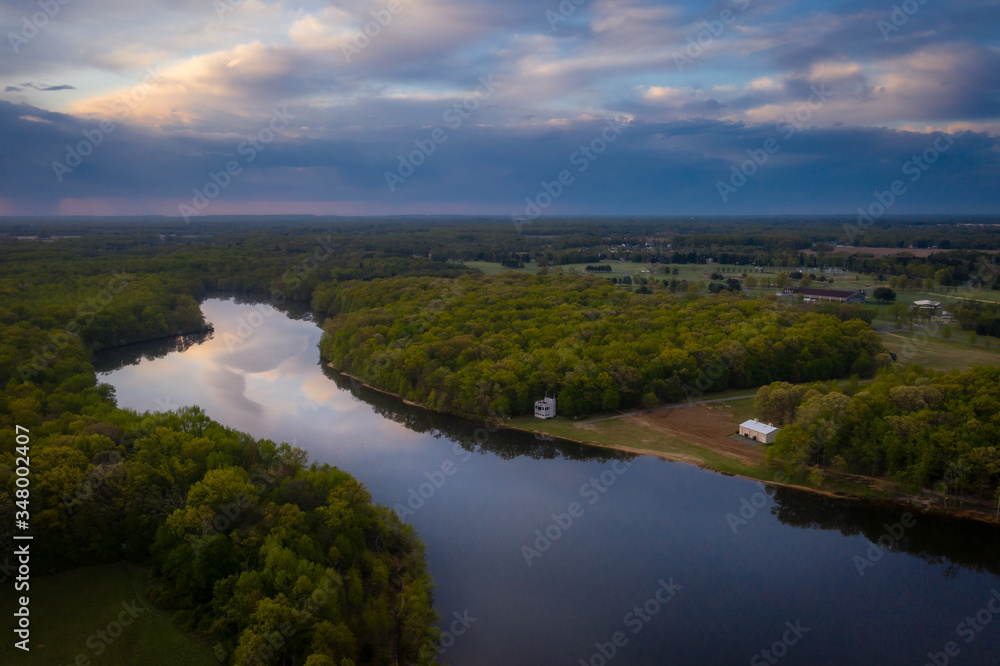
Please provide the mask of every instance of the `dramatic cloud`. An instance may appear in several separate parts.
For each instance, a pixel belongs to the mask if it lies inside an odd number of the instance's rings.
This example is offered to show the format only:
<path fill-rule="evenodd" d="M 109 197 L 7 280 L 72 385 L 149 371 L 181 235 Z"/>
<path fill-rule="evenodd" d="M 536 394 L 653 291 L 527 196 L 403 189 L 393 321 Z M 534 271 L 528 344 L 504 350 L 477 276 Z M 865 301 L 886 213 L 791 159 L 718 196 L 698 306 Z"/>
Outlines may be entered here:
<path fill-rule="evenodd" d="M 453 212 L 519 213 L 564 169 L 575 178 L 545 213 L 626 213 L 853 212 L 945 132 L 949 145 L 893 212 L 996 211 L 1000 86 L 1000 1 L 912 4 L 904 11 L 852 1 L 834 6 L 761 0 L 726 0 L 714 3 L 621 1 L 351 0 L 289 4 L 263 0 L 97 1 L 65 4 L 41 26 L 35 26 L 28 5 L 0 1 L 0 18 L 11 52 L 0 61 L 0 211 L 30 213 L 112 212 L 177 214 L 184 207 L 201 213 L 268 212 L 362 213 Z M 743 182 L 734 174 L 770 140 L 771 151 Z M 601 136 L 616 117 L 625 129 Z"/>

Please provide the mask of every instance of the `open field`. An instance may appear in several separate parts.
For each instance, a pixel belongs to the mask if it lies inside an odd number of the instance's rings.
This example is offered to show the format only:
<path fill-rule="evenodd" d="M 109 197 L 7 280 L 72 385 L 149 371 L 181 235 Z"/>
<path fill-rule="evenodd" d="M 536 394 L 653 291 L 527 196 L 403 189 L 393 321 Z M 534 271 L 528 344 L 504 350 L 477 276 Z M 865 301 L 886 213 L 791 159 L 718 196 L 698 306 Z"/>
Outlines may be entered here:
<path fill-rule="evenodd" d="M 962 301 L 975 301 L 987 303 L 995 303 L 1000 301 L 1000 291 L 979 289 L 978 290 L 962 289 L 958 289 L 951 292 L 941 293 L 938 291 L 930 291 L 926 292 L 928 297 L 935 300 L 943 299 L 950 300 L 951 307 L 959 307 Z M 936 289 L 943 289 L 939 287 Z"/>
<path fill-rule="evenodd" d="M 900 364 L 915 363 L 928 368 L 947 371 L 955 369 L 963 370 L 976 365 L 1000 365 L 1000 340 L 990 340 L 990 347 L 985 346 L 988 338 L 977 336 L 977 344 L 968 344 L 968 332 L 962 331 L 953 325 L 953 338 L 948 340 L 934 335 L 935 331 L 931 329 L 928 335 L 919 335 L 919 331 L 884 331 L 880 333 L 887 350 L 898 354 Z"/>
<path fill-rule="evenodd" d="M 761 466 L 764 462 L 764 447 L 748 445 L 734 440 L 729 437 L 739 426 L 731 408 L 722 403 L 675 409 L 660 410 L 628 418 L 640 425 L 669 437 L 681 439 L 692 444 L 704 447 L 750 466 Z"/>
<path fill-rule="evenodd" d="M 758 478 L 765 476 L 771 478 L 771 470 L 764 466 L 764 454 L 762 449 L 742 445 L 747 451 L 736 451 L 737 443 L 727 437 L 738 430 L 728 406 L 710 405 L 698 405 L 668 409 L 594 422 L 578 422 L 559 417 L 543 421 L 532 417 L 518 417 L 511 420 L 509 425 L 559 437 L 640 453 L 650 453 L 670 459 L 705 466 L 719 471 Z M 697 425 L 699 418 L 712 423 L 708 426 Z"/>
<path fill-rule="evenodd" d="M 207 666 L 219 663 L 210 648 L 194 640 L 173 625 L 168 614 L 149 605 L 142 593 L 147 578 L 140 569 L 120 564 L 76 568 L 49 576 L 35 576 L 31 582 L 31 599 L 32 635 L 30 652 L 4 648 L 4 666 L 17 666 L 86 663 L 103 666 L 173 666 L 177 664 Z M 103 632 L 110 644 L 97 634 Z"/>
<path fill-rule="evenodd" d="M 832 254 L 870 254 L 876 257 L 889 256 L 906 253 L 916 257 L 924 258 L 936 253 L 947 252 L 952 248 L 943 249 L 941 248 L 911 248 L 889 247 L 869 247 L 847 246 L 839 246 L 834 248 Z M 817 254 L 814 250 L 803 250 L 803 254 Z M 998 250 L 978 250 L 976 251 L 987 253 L 994 253 Z"/>
<path fill-rule="evenodd" d="M 556 274 L 559 268 L 565 273 L 573 271 L 580 273 L 589 273 L 604 277 L 632 275 L 654 275 L 660 278 L 667 276 L 656 274 L 662 272 L 663 264 L 639 264 L 631 262 L 624 262 L 604 260 L 597 262 L 587 262 L 549 266 L 549 274 Z M 507 268 L 498 263 L 482 261 L 464 261 L 464 266 L 477 269 L 487 274 L 492 274 L 510 271 L 525 274 L 537 274 L 540 268 L 536 262 L 527 262 L 523 268 Z M 611 272 L 589 272 L 585 270 L 588 265 L 606 265 L 611 266 Z M 705 265 L 699 265 L 700 273 L 704 273 Z M 707 276 L 697 278 L 707 280 Z M 648 273 L 643 273 L 644 269 Z"/>
<path fill-rule="evenodd" d="M 728 436 L 737 433 L 739 423 L 753 416 L 753 397 L 744 397 L 722 403 L 673 406 L 623 415 L 618 418 L 583 421 L 575 421 L 559 417 L 543 420 L 528 416 L 514 418 L 508 423 L 512 427 L 634 453 L 655 455 L 671 460 L 690 463 L 720 472 L 765 481 L 776 481 L 781 478 L 780 468 L 767 465 L 764 460 L 766 447 L 749 445 L 733 440 Z M 892 492 L 881 483 L 827 476 L 818 488 L 807 479 L 795 480 L 798 487 L 826 492 L 838 492 L 860 497 L 883 498 L 891 496 Z"/>

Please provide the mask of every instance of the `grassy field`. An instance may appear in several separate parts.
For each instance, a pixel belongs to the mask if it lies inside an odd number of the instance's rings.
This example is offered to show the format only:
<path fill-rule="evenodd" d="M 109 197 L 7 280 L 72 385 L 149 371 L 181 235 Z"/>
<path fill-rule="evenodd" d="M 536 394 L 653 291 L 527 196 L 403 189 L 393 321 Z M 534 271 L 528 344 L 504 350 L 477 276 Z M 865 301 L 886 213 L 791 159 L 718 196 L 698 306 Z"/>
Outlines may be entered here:
<path fill-rule="evenodd" d="M 552 419 L 542 420 L 527 416 L 512 419 L 509 425 L 564 438 L 612 447 L 621 447 L 664 454 L 668 458 L 700 464 L 718 471 L 758 478 L 773 478 L 774 470 L 762 465 L 756 466 L 748 465 L 704 447 L 673 437 L 666 436 L 630 419 L 621 418 L 602 421 L 581 427 L 578 422 L 559 417 Z"/>
<path fill-rule="evenodd" d="M 755 391 L 753 395 L 739 400 L 733 400 L 726 403 L 731 411 L 733 419 L 737 424 L 755 417 L 754 401 Z"/>
<path fill-rule="evenodd" d="M 977 336 L 977 344 L 968 343 L 968 332 L 962 331 L 956 326 L 952 326 L 953 338 L 949 340 L 931 335 L 919 335 L 919 332 L 902 331 L 885 331 L 880 334 L 884 344 L 889 351 L 896 353 L 901 364 L 916 363 L 929 368 L 948 371 L 954 369 L 963 370 L 979 364 L 1000 365 L 1000 341 Z M 985 346 L 989 339 L 990 348 Z M 930 329 L 929 333 L 935 333 L 934 329 Z"/>
<path fill-rule="evenodd" d="M 177 664 L 204 666 L 219 664 L 212 650 L 173 626 L 168 613 L 152 607 L 142 593 L 147 578 L 142 570 L 121 564 L 77 568 L 53 575 L 33 577 L 30 589 L 32 628 L 30 653 L 4 646 L 2 663 L 6 666 L 55 665 L 86 663 L 103 666 L 173 666 Z M 130 622 L 119 631 L 119 619 Z M 103 631 L 110 645 L 96 634 Z M 128 609 L 139 609 L 131 614 Z"/>
<path fill-rule="evenodd" d="M 627 275 L 644 275 L 651 276 L 656 275 L 657 269 L 662 269 L 662 265 L 649 265 L 605 260 L 598 262 L 588 262 L 549 266 L 549 274 L 555 274 L 558 268 L 565 273 L 573 271 L 580 273 L 588 273 L 585 268 L 589 265 L 611 265 L 611 273 L 600 272 L 592 274 L 607 277 L 614 276 L 619 277 Z M 527 262 L 523 268 L 516 269 L 503 267 L 500 263 L 481 261 L 467 261 L 463 264 L 468 267 L 477 269 L 487 274 L 492 274 L 510 271 L 525 274 L 537 274 L 540 268 L 536 262 Z M 658 278 L 667 277 L 664 275 L 657 275 Z M 645 269 L 649 273 L 642 273 Z"/>
<path fill-rule="evenodd" d="M 669 459 L 696 464 L 720 472 L 766 481 L 777 481 L 781 479 L 780 468 L 764 464 L 749 464 L 724 452 L 725 447 L 732 446 L 731 440 L 720 441 L 720 451 L 667 435 L 634 419 L 619 418 L 590 423 L 583 423 L 559 417 L 546 420 L 525 416 L 511 419 L 510 426 L 563 438 L 614 448 L 620 447 L 660 455 Z M 795 484 L 801 487 L 846 494 L 859 497 L 882 498 L 891 496 L 890 492 L 851 479 L 826 475 L 818 486 L 806 478 L 796 479 Z M 753 397 L 712 405 L 710 409 L 718 411 L 720 419 L 726 419 L 733 423 L 732 432 L 737 432 L 735 424 L 753 417 Z"/>

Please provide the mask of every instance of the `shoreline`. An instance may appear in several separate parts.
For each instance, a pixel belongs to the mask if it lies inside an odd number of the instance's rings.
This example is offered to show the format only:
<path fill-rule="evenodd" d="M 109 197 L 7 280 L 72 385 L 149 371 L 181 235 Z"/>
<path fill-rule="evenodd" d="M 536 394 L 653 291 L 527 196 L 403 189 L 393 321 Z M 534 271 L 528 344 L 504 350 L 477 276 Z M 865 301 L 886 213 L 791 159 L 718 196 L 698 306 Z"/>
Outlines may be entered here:
<path fill-rule="evenodd" d="M 831 498 L 900 507 L 960 520 L 970 520 L 994 526 L 999 524 L 993 513 L 969 508 L 951 508 L 919 501 L 919 495 L 903 495 L 885 498 L 870 497 L 839 491 L 831 491 L 790 483 L 775 481 L 717 469 L 704 462 L 697 462 L 664 452 L 585 440 L 569 437 L 509 424 L 499 421 L 495 424 L 501 428 L 531 434 L 538 434 L 579 444 L 636 455 L 647 455 L 677 463 L 692 465 L 714 473 L 741 478 L 761 483 L 825 496 Z M 404 398 L 398 394 L 370 385 L 359 378 L 338 369 L 325 359 L 321 359 L 325 365 L 339 374 L 366 388 L 400 400 L 405 404 L 438 414 L 475 422 L 482 419 L 438 412 L 420 403 Z M 854 477 L 877 483 L 883 479 L 858 475 Z"/>

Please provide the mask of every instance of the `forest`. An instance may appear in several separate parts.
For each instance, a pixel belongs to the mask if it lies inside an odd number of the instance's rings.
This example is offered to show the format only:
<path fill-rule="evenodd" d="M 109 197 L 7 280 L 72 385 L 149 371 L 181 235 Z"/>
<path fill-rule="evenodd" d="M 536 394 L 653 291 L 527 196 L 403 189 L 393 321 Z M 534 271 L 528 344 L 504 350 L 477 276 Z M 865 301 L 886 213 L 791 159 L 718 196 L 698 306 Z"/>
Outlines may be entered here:
<path fill-rule="evenodd" d="M 23 244 L 5 252 L 0 279 L 0 380 L 0 484 L 0 549 L 13 553 L 12 529 L 17 513 L 30 510 L 32 537 L 48 546 L 35 552 L 33 566 L 40 572 L 125 559 L 151 569 L 154 581 L 145 594 L 156 606 L 174 611 L 174 623 L 212 646 L 221 663 L 326 666 L 433 662 L 436 617 L 432 604 L 433 588 L 425 567 L 423 545 L 413 530 L 387 508 L 373 505 L 368 492 L 344 471 L 308 463 L 308 453 L 283 443 L 259 440 L 216 423 L 196 408 L 144 415 L 116 407 L 113 387 L 97 383 L 92 363 L 94 350 L 206 329 L 197 301 L 206 285 L 217 287 L 226 275 L 193 277 L 189 266 L 161 251 L 156 258 L 124 257 L 125 249 L 95 251 L 78 246 Z M 31 506 L 15 485 L 15 424 L 30 432 Z"/>
<path fill-rule="evenodd" d="M 1000 499 L 1000 452 L 996 436 L 1000 429 L 1000 401 L 996 390 L 1000 382 L 1000 368 L 982 365 L 964 372 L 936 373 L 911 364 L 904 369 L 886 368 L 870 383 L 832 386 L 822 383 L 794 386 L 783 381 L 759 388 L 755 401 L 758 418 L 784 426 L 767 452 L 767 459 L 785 464 L 791 472 L 813 465 L 840 472 L 887 477 L 913 492 L 930 487 L 943 494 L 984 499 Z"/>
<path fill-rule="evenodd" d="M 706 297 L 677 296 L 661 285 L 644 293 L 620 290 L 602 278 L 587 276 L 527 276 L 508 274 L 446 278 L 407 278 L 333 283 L 319 287 L 312 298 L 315 311 L 330 314 L 320 352 L 337 368 L 373 385 L 444 412 L 463 415 L 513 415 L 531 413 L 534 401 L 555 394 L 560 414 L 575 417 L 598 411 L 675 402 L 709 391 L 757 386 L 781 379 L 800 382 L 874 373 L 877 363 L 890 363 L 877 336 L 863 320 L 839 318 L 726 292 Z"/>
<path fill-rule="evenodd" d="M 529 414 L 536 398 L 557 395 L 560 414 L 576 417 L 602 410 L 656 406 L 720 390 L 768 385 L 781 397 L 769 418 L 786 424 L 771 459 L 893 478 L 917 488 L 946 482 L 971 496 L 988 496 L 995 484 L 995 401 L 988 391 L 998 378 L 985 368 L 957 375 L 895 373 L 870 324 L 872 309 L 831 303 L 785 305 L 744 295 L 739 285 L 771 278 L 721 271 L 713 287 L 677 277 L 677 265 L 715 263 L 786 267 L 792 276 L 823 266 L 846 266 L 895 279 L 899 291 L 929 280 L 943 287 L 973 283 L 996 290 L 995 228 L 966 219 L 922 218 L 890 222 L 866 231 L 863 240 L 874 246 L 940 248 L 928 257 L 833 254 L 831 244 L 841 238 L 844 219 L 539 219 L 520 233 L 506 219 L 323 219 L 307 217 L 238 219 L 0 220 L 0 482 L 0 546 L 9 550 L 16 511 L 14 425 L 31 430 L 33 534 L 58 547 L 44 549 L 46 571 L 126 559 L 153 571 L 149 596 L 190 633 L 213 644 L 222 663 L 303 664 L 310 666 L 429 662 L 435 639 L 432 590 L 419 538 L 340 469 L 309 465 L 306 452 L 222 427 L 196 409 L 145 415 L 117 408 L 113 387 L 96 383 L 95 352 L 185 334 L 212 335 L 197 304 L 214 292 L 310 304 L 318 316 L 329 317 L 320 347 L 326 360 L 370 384 L 455 415 Z M 675 264 L 671 278 L 563 274 L 562 264 L 609 265 Z M 997 336 L 1000 319 L 994 305 L 971 302 L 954 314 L 962 327 Z M 484 275 L 467 260 L 519 267 L 533 261 L 541 275 Z M 873 383 L 842 394 L 817 381 L 878 374 Z M 817 449 L 809 438 L 834 413 L 837 433 Z M 815 382 L 802 395 L 772 382 Z M 976 424 L 968 438 L 958 424 Z"/>

